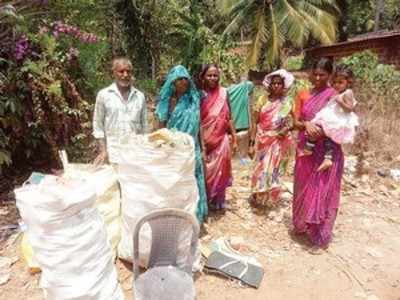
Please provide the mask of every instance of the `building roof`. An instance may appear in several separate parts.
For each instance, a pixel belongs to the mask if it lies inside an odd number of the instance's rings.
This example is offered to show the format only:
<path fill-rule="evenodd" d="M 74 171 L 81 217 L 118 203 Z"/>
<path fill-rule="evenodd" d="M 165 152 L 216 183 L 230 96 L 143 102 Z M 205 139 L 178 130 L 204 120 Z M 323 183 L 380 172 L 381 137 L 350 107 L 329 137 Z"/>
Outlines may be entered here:
<path fill-rule="evenodd" d="M 398 35 L 400 35 L 400 30 L 391 30 L 393 31 L 385 30 L 379 30 L 381 31 L 371 32 L 367 33 L 358 35 L 350 38 L 349 37 L 348 41 L 358 41 L 371 39 L 380 38 L 392 37 Z"/>
<path fill-rule="evenodd" d="M 346 41 L 333 44 L 329 45 L 313 47 L 313 48 L 306 49 L 306 52 L 312 52 L 327 49 L 325 50 L 336 48 L 340 48 L 344 46 L 356 45 L 360 44 L 360 45 L 367 41 L 386 40 L 388 40 L 394 38 L 400 38 L 400 30 L 394 30 L 390 31 L 385 30 L 381 31 L 380 31 L 368 33 L 356 36 L 351 38 Z"/>

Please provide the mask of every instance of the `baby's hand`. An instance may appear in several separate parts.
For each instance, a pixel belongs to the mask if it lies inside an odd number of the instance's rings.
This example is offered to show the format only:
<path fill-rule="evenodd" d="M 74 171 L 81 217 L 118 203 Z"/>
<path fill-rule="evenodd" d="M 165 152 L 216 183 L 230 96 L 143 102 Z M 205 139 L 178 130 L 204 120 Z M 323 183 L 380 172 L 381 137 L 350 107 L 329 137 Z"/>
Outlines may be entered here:
<path fill-rule="evenodd" d="M 352 112 L 354 108 L 353 100 L 344 96 L 340 96 L 336 98 L 336 102 L 340 105 L 345 112 Z"/>
<path fill-rule="evenodd" d="M 336 97 L 335 100 L 338 104 L 343 104 L 344 102 L 342 97 Z"/>

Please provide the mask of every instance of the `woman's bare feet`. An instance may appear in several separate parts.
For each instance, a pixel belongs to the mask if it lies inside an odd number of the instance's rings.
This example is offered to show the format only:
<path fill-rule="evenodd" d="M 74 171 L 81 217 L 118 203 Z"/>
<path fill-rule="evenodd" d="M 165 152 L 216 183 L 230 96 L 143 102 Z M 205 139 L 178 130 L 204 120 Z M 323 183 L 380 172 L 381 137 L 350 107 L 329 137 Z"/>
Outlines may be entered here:
<path fill-rule="evenodd" d="M 308 252 L 312 255 L 321 255 L 325 253 L 326 253 L 326 252 L 328 248 L 327 246 L 325 247 L 314 246 L 310 248 L 309 247 Z"/>

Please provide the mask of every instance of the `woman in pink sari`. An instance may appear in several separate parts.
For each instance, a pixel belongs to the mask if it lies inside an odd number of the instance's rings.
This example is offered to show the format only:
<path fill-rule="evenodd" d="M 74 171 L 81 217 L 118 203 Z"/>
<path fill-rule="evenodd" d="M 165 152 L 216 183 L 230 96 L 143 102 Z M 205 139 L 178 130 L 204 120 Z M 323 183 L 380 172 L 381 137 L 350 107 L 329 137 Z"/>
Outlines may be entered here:
<path fill-rule="evenodd" d="M 233 150 L 237 148 L 237 142 L 234 127 L 231 118 L 228 95 L 226 89 L 219 85 L 219 70 L 217 66 L 213 65 L 206 65 L 200 74 L 200 78 L 202 85 L 204 96 L 201 102 L 201 130 L 203 150 L 205 161 L 205 169 L 207 193 L 209 203 L 211 208 L 218 209 L 225 209 L 225 196 L 226 188 L 232 184 L 231 159 L 231 149 L 229 135 L 232 137 Z"/>
<path fill-rule="evenodd" d="M 295 126 L 300 130 L 298 140 L 295 170 L 294 187 L 293 212 L 293 222 L 295 233 L 300 234 L 306 234 L 314 246 L 313 250 L 318 252 L 320 248 L 327 248 L 332 236 L 332 232 L 339 205 L 341 182 L 343 171 L 344 158 L 341 146 L 335 143 L 332 145 L 333 149 L 332 156 L 333 164 L 331 168 L 323 171 L 318 171 L 318 168 L 324 159 L 324 135 L 322 129 L 316 125 L 310 122 L 314 117 L 328 102 L 335 94 L 335 90 L 328 85 L 329 78 L 333 70 L 332 63 L 327 59 L 323 58 L 313 66 L 311 77 L 313 87 L 308 100 L 304 102 L 300 108 L 300 115 L 295 120 Z M 301 155 L 305 145 L 307 136 L 316 140 L 315 146 L 312 155 L 308 156 Z"/>

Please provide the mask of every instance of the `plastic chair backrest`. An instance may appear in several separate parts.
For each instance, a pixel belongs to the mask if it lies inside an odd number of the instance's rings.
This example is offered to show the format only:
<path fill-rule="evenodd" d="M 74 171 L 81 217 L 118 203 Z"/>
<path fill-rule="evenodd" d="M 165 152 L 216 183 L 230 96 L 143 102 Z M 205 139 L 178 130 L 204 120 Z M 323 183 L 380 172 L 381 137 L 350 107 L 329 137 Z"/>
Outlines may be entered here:
<path fill-rule="evenodd" d="M 149 260 L 148 264 L 148 268 L 152 268 L 158 266 L 174 266 L 180 268 L 191 275 L 196 252 L 198 245 L 198 240 L 200 228 L 196 218 L 190 214 L 180 209 L 161 209 L 150 213 L 139 220 L 135 227 L 133 238 L 133 271 L 135 280 L 139 275 L 139 267 L 140 231 L 145 224 L 149 224 L 151 231 L 151 243 Z M 179 253 L 180 257 L 184 256 L 183 266 L 178 264 L 178 249 L 185 249 L 183 243 L 187 243 L 188 253 Z"/>

